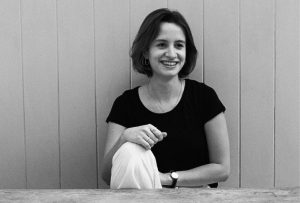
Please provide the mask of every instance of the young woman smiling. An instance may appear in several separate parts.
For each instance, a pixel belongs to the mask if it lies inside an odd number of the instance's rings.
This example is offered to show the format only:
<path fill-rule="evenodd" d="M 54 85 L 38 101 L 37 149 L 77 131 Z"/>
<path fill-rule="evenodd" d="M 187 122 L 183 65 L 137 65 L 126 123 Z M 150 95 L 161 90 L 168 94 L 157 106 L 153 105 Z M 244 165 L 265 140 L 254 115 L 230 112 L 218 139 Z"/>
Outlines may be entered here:
<path fill-rule="evenodd" d="M 179 12 L 166 9 L 159 9 L 152 12 L 145 18 L 133 43 L 131 51 L 131 55 L 134 69 L 140 73 L 148 76 L 149 81 L 145 84 L 126 91 L 116 99 L 107 120 L 108 124 L 108 134 L 104 157 L 102 178 L 114 189 L 127 188 L 146 189 L 168 187 L 201 187 L 207 185 L 217 188 L 217 183 L 228 178 L 230 171 L 230 161 L 228 136 L 226 122 L 224 114 L 225 108 L 212 88 L 202 83 L 186 78 L 194 69 L 197 57 L 197 52 L 190 29 L 185 19 Z"/>

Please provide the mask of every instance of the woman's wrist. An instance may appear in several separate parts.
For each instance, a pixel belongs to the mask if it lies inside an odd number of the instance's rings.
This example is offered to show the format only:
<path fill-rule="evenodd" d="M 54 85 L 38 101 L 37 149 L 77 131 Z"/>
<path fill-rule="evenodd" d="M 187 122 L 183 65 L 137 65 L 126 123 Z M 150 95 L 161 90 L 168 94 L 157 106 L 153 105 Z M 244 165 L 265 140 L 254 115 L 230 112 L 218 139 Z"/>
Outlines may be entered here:
<path fill-rule="evenodd" d="M 128 129 L 125 129 L 121 135 L 119 139 L 119 144 L 120 146 L 127 142 L 126 135 L 126 130 Z"/>
<path fill-rule="evenodd" d="M 172 184 L 172 180 L 170 176 L 170 173 L 160 173 L 161 185 L 164 186 L 170 186 Z"/>

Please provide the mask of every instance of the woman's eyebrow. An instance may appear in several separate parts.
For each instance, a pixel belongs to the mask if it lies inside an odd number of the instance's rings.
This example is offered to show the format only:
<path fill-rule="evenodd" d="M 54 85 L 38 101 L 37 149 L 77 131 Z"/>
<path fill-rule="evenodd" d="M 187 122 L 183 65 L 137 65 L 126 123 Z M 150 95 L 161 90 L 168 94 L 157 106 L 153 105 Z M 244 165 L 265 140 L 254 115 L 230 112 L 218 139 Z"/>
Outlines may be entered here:
<path fill-rule="evenodd" d="M 186 43 L 185 40 L 176 40 L 176 42 L 183 43 L 185 44 Z"/>
<path fill-rule="evenodd" d="M 154 42 L 167 42 L 167 40 L 161 39 L 155 39 Z"/>
<path fill-rule="evenodd" d="M 162 39 L 155 39 L 154 42 L 168 42 L 168 40 Z M 184 43 L 185 44 L 186 43 L 185 40 L 175 40 L 176 43 L 180 42 L 178 43 Z"/>

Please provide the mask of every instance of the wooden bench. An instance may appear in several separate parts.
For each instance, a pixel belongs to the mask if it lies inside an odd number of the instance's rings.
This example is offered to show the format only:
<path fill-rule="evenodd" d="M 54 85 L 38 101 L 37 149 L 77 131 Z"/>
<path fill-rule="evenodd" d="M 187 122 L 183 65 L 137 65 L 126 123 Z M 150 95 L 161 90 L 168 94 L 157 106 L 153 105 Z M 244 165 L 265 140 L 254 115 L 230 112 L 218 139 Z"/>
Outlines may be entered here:
<path fill-rule="evenodd" d="M 157 203 L 174 202 L 220 202 L 224 203 L 247 202 L 295 202 L 300 203 L 300 187 L 296 188 L 274 189 L 218 189 L 188 188 L 172 189 L 150 190 L 121 190 L 99 189 L 72 189 L 42 190 L 44 189 L 36 190 L 0 190 L 0 203 L 19 202 L 76 202 L 103 202 L 107 203 L 112 202 L 153 202 Z"/>

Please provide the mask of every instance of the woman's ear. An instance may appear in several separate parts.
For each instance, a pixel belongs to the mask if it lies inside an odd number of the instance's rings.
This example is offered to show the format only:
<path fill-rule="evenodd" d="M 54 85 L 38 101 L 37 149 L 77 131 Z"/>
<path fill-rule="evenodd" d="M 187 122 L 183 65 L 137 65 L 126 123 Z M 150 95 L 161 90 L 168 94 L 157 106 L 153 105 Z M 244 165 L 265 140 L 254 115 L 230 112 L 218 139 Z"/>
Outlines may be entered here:
<path fill-rule="evenodd" d="M 144 52 L 143 55 L 145 59 L 149 59 L 149 55 L 148 51 L 146 52 Z"/>

